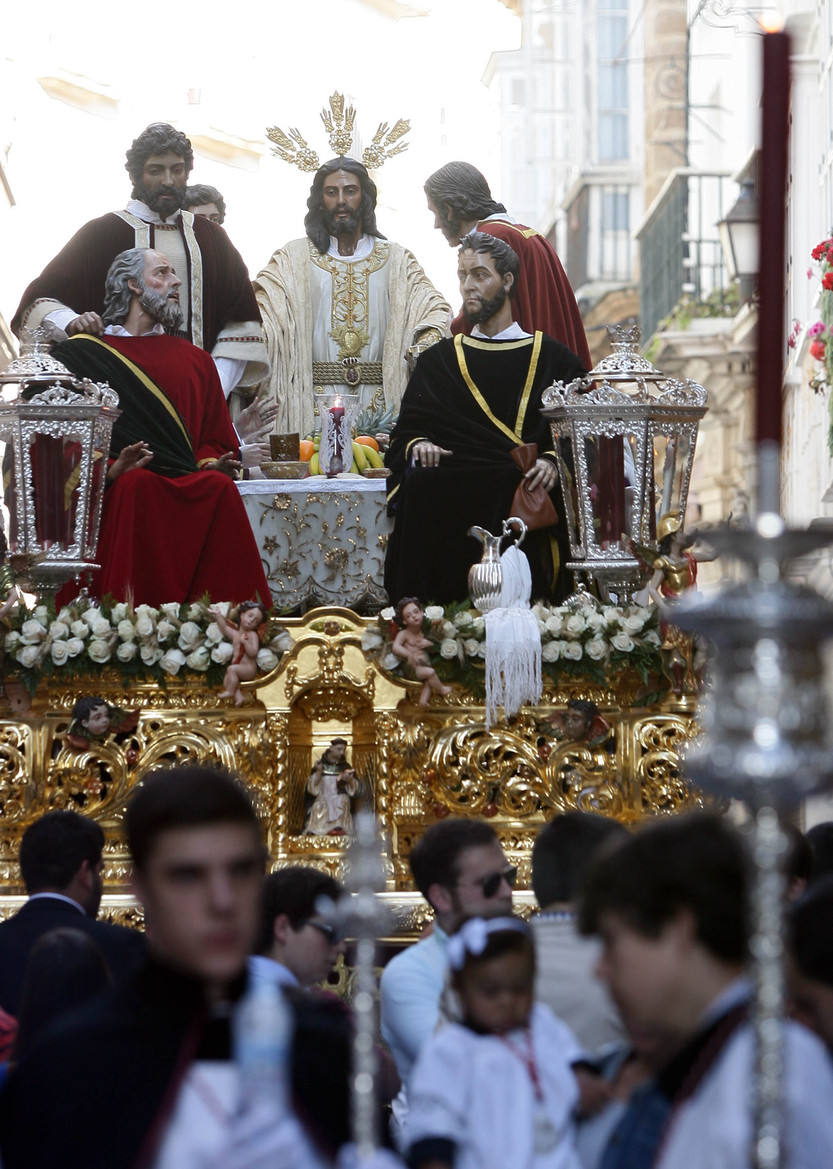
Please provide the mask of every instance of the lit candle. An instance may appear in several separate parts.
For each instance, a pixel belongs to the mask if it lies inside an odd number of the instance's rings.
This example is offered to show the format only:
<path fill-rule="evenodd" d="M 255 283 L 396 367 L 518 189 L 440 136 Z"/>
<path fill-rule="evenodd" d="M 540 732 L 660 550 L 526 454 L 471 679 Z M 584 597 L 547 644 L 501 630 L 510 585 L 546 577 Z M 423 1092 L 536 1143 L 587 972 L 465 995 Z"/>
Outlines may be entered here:
<path fill-rule="evenodd" d="M 757 351 L 756 434 L 758 444 L 770 443 L 780 447 L 782 439 L 784 332 L 786 190 L 788 159 L 790 70 L 790 38 L 784 31 L 765 31 L 763 38 L 762 103 L 762 129 L 760 163 L 759 278 L 759 309 Z M 769 498 L 761 501 L 761 510 L 777 510 L 777 498 L 765 491 Z M 768 485 L 777 491 L 777 482 Z"/>
<path fill-rule="evenodd" d="M 343 423 L 344 415 L 344 409 L 341 397 L 337 396 L 334 403 L 330 409 L 330 413 L 332 421 L 332 453 L 327 476 L 331 477 L 343 471 L 344 467 L 343 453 L 344 449 Z"/>

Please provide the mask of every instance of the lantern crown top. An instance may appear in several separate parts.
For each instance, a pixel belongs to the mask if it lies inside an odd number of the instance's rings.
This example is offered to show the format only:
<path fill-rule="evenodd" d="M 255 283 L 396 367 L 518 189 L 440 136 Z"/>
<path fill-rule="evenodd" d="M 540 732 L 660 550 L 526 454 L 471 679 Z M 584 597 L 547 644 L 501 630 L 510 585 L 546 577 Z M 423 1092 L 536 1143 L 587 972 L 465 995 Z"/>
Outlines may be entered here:
<path fill-rule="evenodd" d="M 73 385 L 76 379 L 63 363 L 52 356 L 47 349 L 52 336 L 45 327 L 39 327 L 33 330 L 24 330 L 21 339 L 21 348 L 20 355 L 13 359 L 5 371 L 0 374 L 0 384 L 59 383 Z"/>

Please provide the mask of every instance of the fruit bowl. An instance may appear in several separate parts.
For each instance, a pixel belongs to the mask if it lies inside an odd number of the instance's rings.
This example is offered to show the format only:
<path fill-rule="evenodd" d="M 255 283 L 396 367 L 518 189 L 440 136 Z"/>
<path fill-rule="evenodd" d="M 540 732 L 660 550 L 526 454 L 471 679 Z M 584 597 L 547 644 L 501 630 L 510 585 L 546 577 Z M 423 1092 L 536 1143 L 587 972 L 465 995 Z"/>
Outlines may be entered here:
<path fill-rule="evenodd" d="M 286 461 L 268 460 L 261 463 L 261 470 L 270 479 L 300 479 L 307 476 L 309 469 L 309 463 L 303 460 L 295 461 L 288 460 Z"/>

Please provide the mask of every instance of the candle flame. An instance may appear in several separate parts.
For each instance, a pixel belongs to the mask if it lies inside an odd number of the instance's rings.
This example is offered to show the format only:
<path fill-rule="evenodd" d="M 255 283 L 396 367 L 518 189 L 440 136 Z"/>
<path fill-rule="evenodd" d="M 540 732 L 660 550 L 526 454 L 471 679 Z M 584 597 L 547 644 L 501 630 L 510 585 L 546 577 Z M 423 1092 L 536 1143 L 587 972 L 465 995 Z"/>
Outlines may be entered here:
<path fill-rule="evenodd" d="M 775 33 L 783 31 L 785 22 L 783 14 L 779 9 L 775 9 L 763 12 L 759 18 L 759 25 L 764 33 Z"/>
<path fill-rule="evenodd" d="M 337 396 L 334 404 L 337 408 L 342 406 L 342 400 L 340 396 Z"/>

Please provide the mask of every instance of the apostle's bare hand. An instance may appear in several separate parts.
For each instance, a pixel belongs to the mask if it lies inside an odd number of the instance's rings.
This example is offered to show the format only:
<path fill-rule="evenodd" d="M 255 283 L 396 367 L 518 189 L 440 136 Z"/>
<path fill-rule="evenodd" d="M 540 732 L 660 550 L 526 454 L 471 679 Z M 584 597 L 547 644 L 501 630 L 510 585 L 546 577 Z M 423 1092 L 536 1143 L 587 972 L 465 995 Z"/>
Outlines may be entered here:
<path fill-rule="evenodd" d="M 529 488 L 533 489 L 540 485 L 549 491 L 554 487 L 557 480 L 557 470 L 554 464 L 548 459 L 539 458 L 534 465 L 524 476 Z"/>
<path fill-rule="evenodd" d="M 65 332 L 70 336 L 80 333 L 85 333 L 97 336 L 103 336 L 105 329 L 104 322 L 98 313 L 89 311 L 81 314 L 66 324 Z"/>
<path fill-rule="evenodd" d="M 233 452 L 227 452 L 218 459 L 208 462 L 203 465 L 204 469 L 216 470 L 228 475 L 228 477 L 235 478 L 242 468 L 242 463 L 235 456 Z"/>
<path fill-rule="evenodd" d="M 437 467 L 442 456 L 447 455 L 453 455 L 452 451 L 441 447 L 429 441 L 420 441 L 413 446 L 412 451 L 414 462 L 424 467 Z"/>
<path fill-rule="evenodd" d="M 256 397 L 253 402 L 242 411 L 235 421 L 235 425 L 239 436 L 244 441 L 262 436 L 270 431 L 278 413 L 278 402 L 273 398 L 266 398 Z"/>
<path fill-rule="evenodd" d="M 107 474 L 107 478 L 111 483 L 123 474 L 146 466 L 153 459 L 153 451 L 143 440 L 124 447 L 110 467 Z"/>
<path fill-rule="evenodd" d="M 240 447 L 240 454 L 242 465 L 248 468 L 260 466 L 262 462 L 270 459 L 271 455 L 270 445 L 268 441 L 264 441 L 259 440 L 245 443 Z"/>

